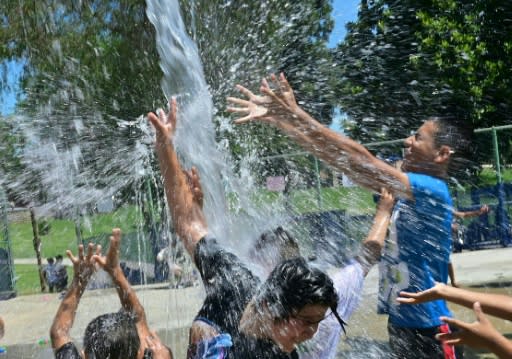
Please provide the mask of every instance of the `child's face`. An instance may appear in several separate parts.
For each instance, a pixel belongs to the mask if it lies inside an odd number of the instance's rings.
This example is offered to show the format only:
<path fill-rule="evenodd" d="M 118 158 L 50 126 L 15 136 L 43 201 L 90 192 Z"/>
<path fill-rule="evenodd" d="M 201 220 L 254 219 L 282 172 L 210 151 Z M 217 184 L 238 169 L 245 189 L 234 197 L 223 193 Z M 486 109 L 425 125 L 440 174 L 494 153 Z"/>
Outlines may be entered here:
<path fill-rule="evenodd" d="M 439 151 L 435 143 L 435 137 L 437 130 L 437 126 L 435 122 L 431 121 L 426 121 L 416 132 L 405 140 L 405 151 L 404 160 L 402 166 L 402 171 L 412 172 L 429 173 L 437 166 L 436 159 Z"/>
<path fill-rule="evenodd" d="M 299 312 L 287 319 L 276 321 L 273 326 L 273 339 L 285 352 L 291 352 L 295 347 L 297 345 L 313 337 L 317 330 L 320 323 L 325 317 L 328 307 L 326 306 L 315 304 L 310 304 L 303 307 Z"/>

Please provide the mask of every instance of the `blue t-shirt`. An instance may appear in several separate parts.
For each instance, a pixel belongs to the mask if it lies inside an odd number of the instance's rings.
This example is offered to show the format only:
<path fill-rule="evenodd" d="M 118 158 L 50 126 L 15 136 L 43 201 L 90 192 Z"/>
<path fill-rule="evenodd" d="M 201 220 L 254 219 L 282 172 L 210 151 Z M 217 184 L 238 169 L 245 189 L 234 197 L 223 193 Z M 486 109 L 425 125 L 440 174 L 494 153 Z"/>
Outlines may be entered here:
<path fill-rule="evenodd" d="M 382 278 L 380 285 L 382 290 L 379 294 L 380 300 L 384 299 L 387 306 L 384 311 L 389 312 L 389 320 L 394 326 L 414 328 L 428 328 L 441 325 L 440 316 L 452 317 L 445 300 L 438 300 L 416 305 L 398 304 L 395 299 L 400 291 L 416 292 L 425 290 L 434 286 L 436 282 L 447 283 L 452 240 L 451 242 L 452 201 L 447 184 L 444 180 L 426 175 L 414 173 L 407 173 L 413 194 L 413 200 L 398 200 L 392 219 L 392 227 L 390 231 L 390 237 L 395 237 L 396 243 L 393 249 L 393 243 L 388 243 L 384 258 L 387 267 L 385 271 L 388 290 L 383 290 Z"/>

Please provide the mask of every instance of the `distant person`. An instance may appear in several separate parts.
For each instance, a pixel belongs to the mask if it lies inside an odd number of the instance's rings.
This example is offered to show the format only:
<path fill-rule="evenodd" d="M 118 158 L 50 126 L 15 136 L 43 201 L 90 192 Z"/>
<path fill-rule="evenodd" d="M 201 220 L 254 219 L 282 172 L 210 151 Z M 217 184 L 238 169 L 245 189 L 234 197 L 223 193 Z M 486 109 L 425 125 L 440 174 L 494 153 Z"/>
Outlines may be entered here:
<path fill-rule="evenodd" d="M 59 307 L 50 330 L 50 335 L 56 359 L 77 358 L 88 359 L 142 359 L 153 358 L 173 359 L 172 353 L 170 349 L 163 345 L 157 335 L 151 331 L 147 323 L 144 309 L 123 273 L 119 263 L 121 233 L 120 229 L 114 229 L 110 238 L 110 245 L 106 256 L 101 256 L 101 246 L 89 243 L 86 254 L 83 245 L 79 245 L 78 257 L 73 256 L 69 249 L 66 253 L 73 264 L 74 276 L 71 284 Z M 122 308 L 119 312 L 103 314 L 93 319 L 86 327 L 83 340 L 83 349 L 80 354 L 71 339 L 70 333 L 76 314 L 80 300 L 97 265 L 110 275 L 118 293 Z"/>
<path fill-rule="evenodd" d="M 416 293 L 406 292 L 401 292 L 397 301 L 403 304 L 418 304 L 435 300 L 443 299 L 469 308 L 473 308 L 477 320 L 472 323 L 468 323 L 452 318 L 442 317 L 441 319 L 445 322 L 461 330 L 454 333 L 443 333 L 436 336 L 438 340 L 448 344 L 461 345 L 467 345 L 476 348 L 484 348 L 496 354 L 499 358 L 506 359 L 512 358 L 512 342 L 498 332 L 484 314 L 485 313 L 510 321 L 512 320 L 512 297 L 506 295 L 482 293 L 458 288 L 451 287 L 441 283 L 437 283 L 434 287 L 427 290 Z"/>
<path fill-rule="evenodd" d="M 47 263 L 45 267 L 44 268 L 43 273 L 44 279 L 48 287 L 50 293 L 54 292 L 56 286 L 57 276 L 55 261 L 56 260 L 52 257 L 48 257 L 50 258 L 47 258 Z"/>
<path fill-rule="evenodd" d="M 346 174 L 357 184 L 374 191 L 386 188 L 397 198 L 390 231 L 390 239 L 386 248 L 382 275 L 379 311 L 388 313 L 388 329 L 391 351 L 396 358 L 443 358 L 454 353 L 454 346 L 443 346 L 434 338 L 438 332 L 451 330 L 439 317 L 452 315 L 445 301 L 440 300 L 415 306 L 398 306 L 395 299 L 400 290 L 422 290 L 432 287 L 435 281 L 447 283 L 448 277 L 448 266 L 452 246 L 451 229 L 453 204 L 446 180 L 467 164 L 471 149 L 472 130 L 469 121 L 452 116 L 433 116 L 426 119 L 416 132 L 404 141 L 405 153 L 401 169 L 396 168 L 375 156 L 361 144 L 321 124 L 298 105 L 293 90 L 282 73 L 279 78 L 273 75 L 270 83 L 264 78 L 260 88 L 263 96 L 258 96 L 242 86 L 236 86 L 247 99 L 229 97 L 228 111 L 239 114 L 236 124 L 259 122 L 269 124 L 276 127 L 304 148 L 338 170 Z"/>
<path fill-rule="evenodd" d="M 164 182 L 165 191 L 173 222 L 173 227 L 200 272 L 206 292 L 206 297 L 194 322 L 200 322 L 208 336 L 200 334 L 201 342 L 192 341 L 187 358 L 267 358 L 284 359 L 297 358 L 296 345 L 312 337 L 316 331 L 320 322 L 331 312 L 343 324 L 336 311 L 338 299 L 332 281 L 325 273 L 308 265 L 305 260 L 299 258 L 286 260 L 275 267 L 263 284 L 235 255 L 227 251 L 211 236 L 202 208 L 202 201 L 196 197 L 198 178 L 195 169 L 188 173 L 183 172 L 173 145 L 176 123 L 176 99 L 170 100 L 170 111 L 167 116 L 161 109 L 157 115 L 150 113 L 148 117 L 156 131 L 156 149 Z"/>
<path fill-rule="evenodd" d="M 178 288 L 185 284 L 183 281 L 184 271 L 183 267 L 184 263 L 184 255 L 182 250 L 178 249 L 176 244 L 165 247 L 160 250 L 157 255 L 156 258 L 158 262 L 163 262 L 165 261 L 168 267 L 168 272 L 170 277 L 171 287 Z"/>
<path fill-rule="evenodd" d="M 55 288 L 57 292 L 61 292 L 65 290 L 67 288 L 68 284 L 68 276 L 66 267 L 63 263 L 63 256 L 59 254 L 54 258 L 56 259 L 55 264 L 55 274 L 56 272 Z"/>
<path fill-rule="evenodd" d="M 5 333 L 5 323 L 2 317 L 0 317 L 0 339 L 2 339 L 4 337 Z"/>

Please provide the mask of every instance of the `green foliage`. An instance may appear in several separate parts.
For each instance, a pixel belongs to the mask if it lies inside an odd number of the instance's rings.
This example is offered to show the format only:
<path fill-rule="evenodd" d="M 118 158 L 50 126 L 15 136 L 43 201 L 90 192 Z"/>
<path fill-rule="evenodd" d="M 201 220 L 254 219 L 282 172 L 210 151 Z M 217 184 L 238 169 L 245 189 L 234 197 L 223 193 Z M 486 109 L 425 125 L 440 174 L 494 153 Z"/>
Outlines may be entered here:
<path fill-rule="evenodd" d="M 350 135 L 364 142 L 404 138 L 428 116 L 448 113 L 463 116 L 476 128 L 495 126 L 509 123 L 512 101 L 512 53 L 512 35 L 509 24 L 512 14 L 512 2 L 477 0 L 450 1 L 432 0 L 411 1 L 362 0 L 357 20 L 347 26 L 348 33 L 344 41 L 337 50 L 336 58 L 341 70 L 339 85 L 340 104 L 351 120 L 347 129 Z M 492 148 L 489 139 L 480 142 L 476 160 L 488 157 Z M 510 133 L 500 133 L 500 146 L 503 154 L 510 152 Z"/>

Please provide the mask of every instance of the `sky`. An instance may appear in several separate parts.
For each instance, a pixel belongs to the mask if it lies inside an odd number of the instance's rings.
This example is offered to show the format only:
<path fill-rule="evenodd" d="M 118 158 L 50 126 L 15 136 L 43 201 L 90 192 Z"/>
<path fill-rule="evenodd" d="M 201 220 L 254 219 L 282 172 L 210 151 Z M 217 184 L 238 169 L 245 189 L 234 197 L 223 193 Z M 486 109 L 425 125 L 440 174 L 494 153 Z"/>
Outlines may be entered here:
<path fill-rule="evenodd" d="M 340 42 L 344 39 L 346 32 L 345 26 L 347 22 L 353 21 L 357 19 L 358 5 L 359 7 L 360 0 L 333 0 L 333 11 L 332 16 L 335 22 L 335 26 L 330 38 L 328 46 L 332 48 L 336 46 Z"/>
<path fill-rule="evenodd" d="M 332 48 L 344 39 L 346 33 L 345 24 L 350 21 L 354 21 L 357 17 L 357 13 L 360 0 L 333 0 L 333 11 L 332 16 L 335 22 L 335 27 L 330 37 L 328 46 Z M 7 88 L 7 92 L 3 92 L 0 98 L 0 115 L 8 115 L 14 113 L 16 101 L 15 98 L 15 93 L 20 90 L 18 85 L 20 72 L 22 67 L 22 63 L 10 61 L 3 64 L 7 72 L 6 78 L 0 78 L 0 85 L 3 89 Z M 335 120 L 335 124 L 340 122 Z M 336 129 L 336 126 L 332 127 Z"/>

